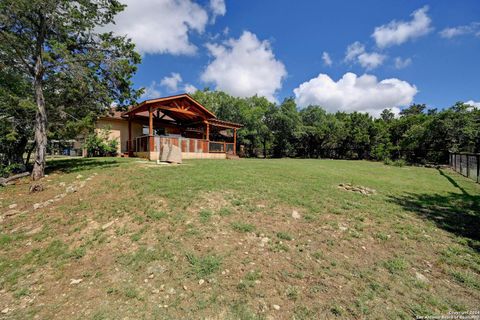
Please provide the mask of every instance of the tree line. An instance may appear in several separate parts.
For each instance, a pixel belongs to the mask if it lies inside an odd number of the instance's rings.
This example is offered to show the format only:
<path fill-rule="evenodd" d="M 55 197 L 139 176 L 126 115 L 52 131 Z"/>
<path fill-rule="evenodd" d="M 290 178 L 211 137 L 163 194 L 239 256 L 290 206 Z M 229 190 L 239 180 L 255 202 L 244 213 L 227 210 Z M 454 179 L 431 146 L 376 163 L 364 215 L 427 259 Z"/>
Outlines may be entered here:
<path fill-rule="evenodd" d="M 414 104 L 404 109 L 397 116 L 389 109 L 384 109 L 379 118 L 375 118 L 366 113 L 356 112 L 348 113 L 344 112 L 328 113 L 321 106 L 311 105 L 300 109 L 293 98 L 288 98 L 279 104 L 272 103 L 263 97 L 237 98 L 223 92 L 206 90 L 193 93 L 193 97 L 216 114 L 219 118 L 244 124 L 244 128 L 238 131 L 238 142 L 244 146 L 245 155 L 251 157 L 289 157 L 351 159 L 366 159 L 383 161 L 394 160 L 403 160 L 410 163 L 448 163 L 448 151 L 480 153 L 480 110 L 472 106 L 459 102 L 449 108 L 441 110 L 427 108 L 425 104 Z"/>

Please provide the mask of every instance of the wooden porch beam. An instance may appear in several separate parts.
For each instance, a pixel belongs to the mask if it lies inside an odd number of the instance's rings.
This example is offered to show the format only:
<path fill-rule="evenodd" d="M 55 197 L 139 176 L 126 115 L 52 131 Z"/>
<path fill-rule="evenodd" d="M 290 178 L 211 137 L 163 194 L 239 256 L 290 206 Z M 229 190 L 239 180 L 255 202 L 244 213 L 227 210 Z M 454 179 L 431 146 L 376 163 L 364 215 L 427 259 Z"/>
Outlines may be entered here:
<path fill-rule="evenodd" d="M 237 130 L 238 129 L 234 128 L 234 139 L 233 150 L 233 154 L 236 155 L 236 142 L 237 134 Z"/>
<path fill-rule="evenodd" d="M 210 139 L 209 140 L 210 130 L 209 124 L 207 121 L 206 126 L 206 140 L 209 141 Z"/>
<path fill-rule="evenodd" d="M 161 105 L 156 105 L 158 106 L 153 106 L 153 108 L 163 110 L 172 112 L 177 113 L 186 114 L 184 115 L 198 116 L 197 114 L 191 111 L 179 108 L 180 107 L 172 107 Z"/>
<path fill-rule="evenodd" d="M 150 152 L 154 151 L 154 145 L 153 128 L 153 108 L 149 108 L 149 150 Z"/>
<path fill-rule="evenodd" d="M 129 116 L 128 119 L 128 134 L 127 151 L 129 156 L 133 156 L 132 143 L 132 123 L 131 116 Z"/>

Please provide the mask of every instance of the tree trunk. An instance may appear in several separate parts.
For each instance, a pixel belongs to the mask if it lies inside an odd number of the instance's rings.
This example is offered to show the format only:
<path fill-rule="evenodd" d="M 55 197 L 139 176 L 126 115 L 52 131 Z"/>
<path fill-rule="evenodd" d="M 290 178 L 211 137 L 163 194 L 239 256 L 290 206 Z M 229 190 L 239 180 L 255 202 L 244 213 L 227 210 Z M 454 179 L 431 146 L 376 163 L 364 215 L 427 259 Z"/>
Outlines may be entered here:
<path fill-rule="evenodd" d="M 43 93 L 42 79 L 35 78 L 34 84 L 35 96 L 37 105 L 37 109 L 35 121 L 35 136 L 36 150 L 34 166 L 32 172 L 32 180 L 37 180 L 41 179 L 44 175 L 44 171 L 46 162 L 46 156 L 47 136 L 46 134 L 47 120 L 45 104 Z"/>
<path fill-rule="evenodd" d="M 44 70 L 43 59 L 44 45 L 46 30 L 46 25 L 45 16 L 41 13 L 39 13 L 39 25 L 38 36 L 36 41 L 34 77 L 34 90 L 37 107 L 34 132 L 35 134 L 36 152 L 34 166 L 32 172 L 32 180 L 40 180 L 44 175 L 46 160 L 47 132 L 47 119 L 45 103 L 43 91 L 43 80 Z"/>
<path fill-rule="evenodd" d="M 263 155 L 265 160 L 267 157 L 266 143 L 267 143 L 266 139 L 263 139 Z"/>

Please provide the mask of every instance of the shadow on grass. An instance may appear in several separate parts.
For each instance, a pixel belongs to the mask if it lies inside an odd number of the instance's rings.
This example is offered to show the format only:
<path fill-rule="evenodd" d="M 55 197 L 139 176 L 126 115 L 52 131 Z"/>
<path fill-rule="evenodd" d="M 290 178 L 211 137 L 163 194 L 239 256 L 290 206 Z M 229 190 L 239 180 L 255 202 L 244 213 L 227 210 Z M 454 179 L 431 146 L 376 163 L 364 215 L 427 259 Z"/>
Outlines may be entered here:
<path fill-rule="evenodd" d="M 432 221 L 440 228 L 459 236 L 467 238 L 469 246 L 480 253 L 480 195 L 471 195 L 452 178 L 439 169 L 441 175 L 446 177 L 455 187 L 459 189 L 462 193 L 434 194 L 420 194 L 410 193 L 400 196 L 390 196 L 389 201 L 396 204 L 400 205 L 405 209 L 414 212 L 421 217 Z"/>
<path fill-rule="evenodd" d="M 119 166 L 118 161 L 112 159 L 106 158 L 73 158 L 71 159 L 58 159 L 47 161 L 46 174 L 53 172 L 58 171 L 69 173 L 91 169 L 99 169 Z"/>

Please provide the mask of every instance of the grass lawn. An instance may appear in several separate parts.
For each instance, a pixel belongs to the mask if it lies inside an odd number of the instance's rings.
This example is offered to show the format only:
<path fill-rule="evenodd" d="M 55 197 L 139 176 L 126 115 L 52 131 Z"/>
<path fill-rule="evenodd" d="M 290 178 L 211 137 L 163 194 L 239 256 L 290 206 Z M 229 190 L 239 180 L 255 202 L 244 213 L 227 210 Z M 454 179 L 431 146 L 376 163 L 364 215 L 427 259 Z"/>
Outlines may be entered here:
<path fill-rule="evenodd" d="M 157 165 L 136 159 L 88 159 L 51 160 L 44 192 L 28 195 L 29 180 L 0 190 L 0 213 L 16 213 L 1 220 L 0 232 L 0 318 L 25 319 L 286 319 L 352 318 L 357 319 L 410 319 L 414 316 L 446 314 L 450 311 L 478 310 L 480 303 L 480 185 L 447 169 L 442 170 L 412 167 L 394 167 L 366 161 L 302 160 L 192 160 L 178 166 Z M 343 182 L 375 189 L 377 194 L 366 195 L 337 188 Z"/>

